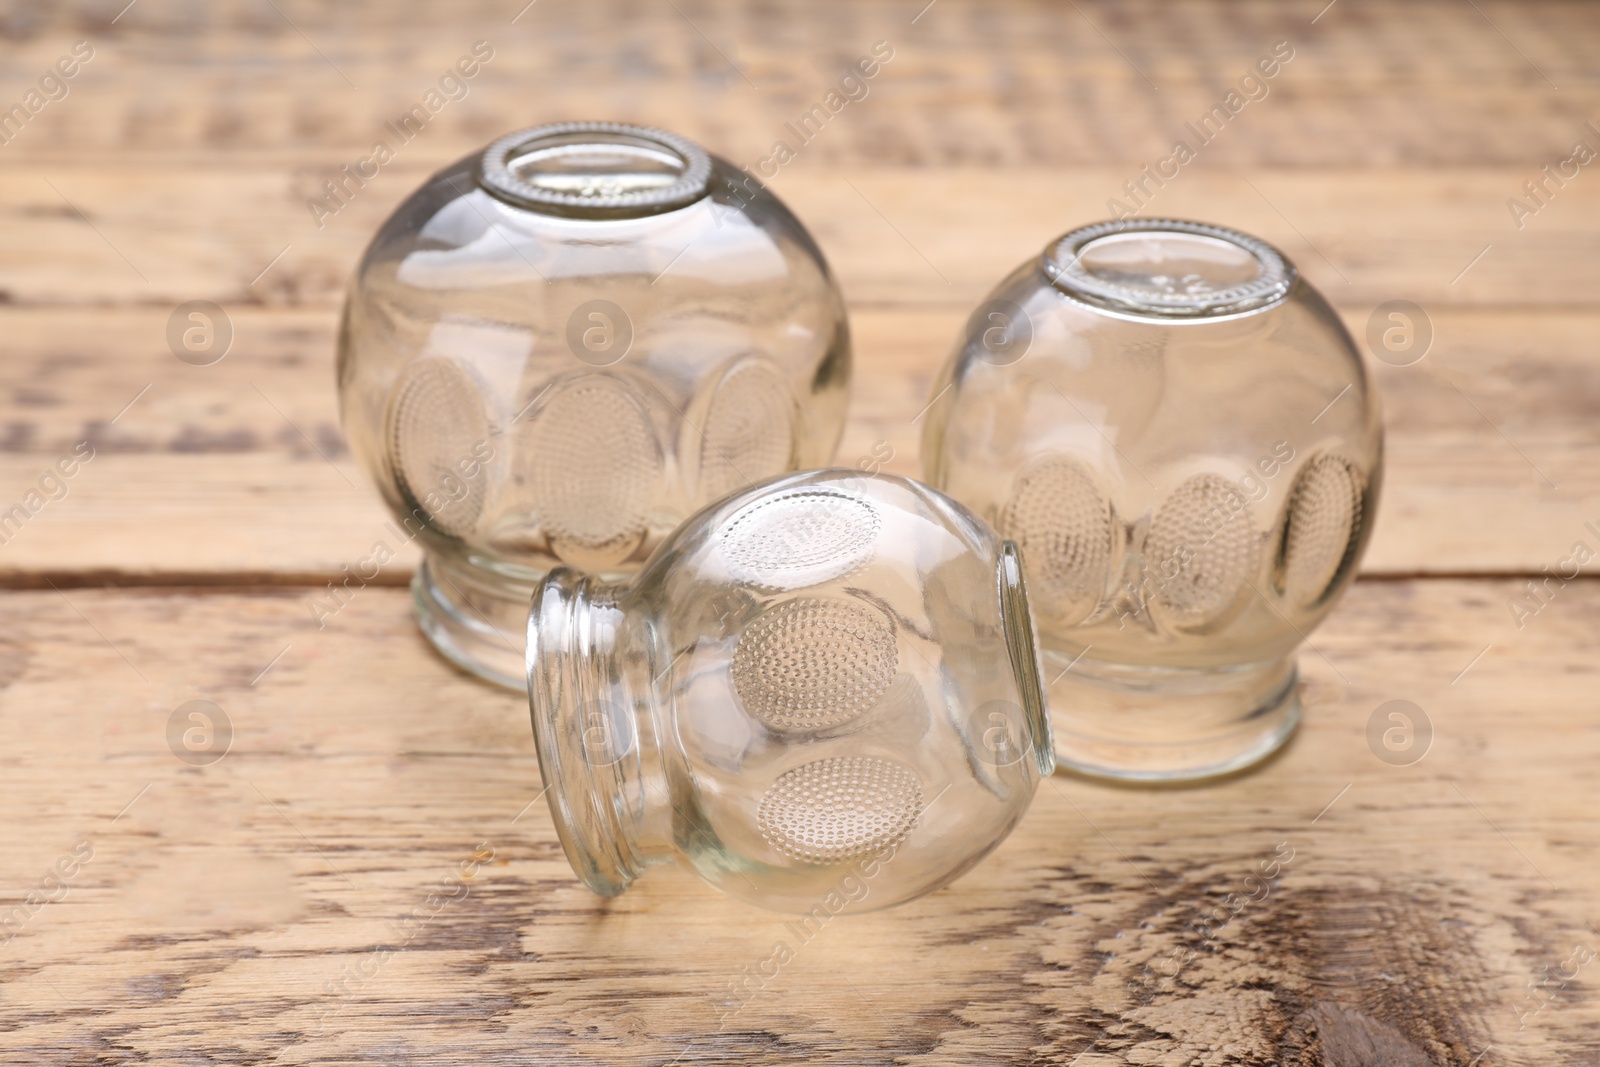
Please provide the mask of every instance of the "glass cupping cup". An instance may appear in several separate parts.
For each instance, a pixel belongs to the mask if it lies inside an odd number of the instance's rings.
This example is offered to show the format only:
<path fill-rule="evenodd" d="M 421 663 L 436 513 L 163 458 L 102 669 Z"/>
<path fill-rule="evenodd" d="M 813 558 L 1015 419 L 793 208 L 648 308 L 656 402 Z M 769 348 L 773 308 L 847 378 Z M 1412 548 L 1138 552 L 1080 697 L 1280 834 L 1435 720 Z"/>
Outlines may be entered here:
<path fill-rule="evenodd" d="M 732 491 L 782 472 L 828 463 L 842 430 L 850 373 L 850 340 L 844 304 L 821 253 L 802 225 L 777 198 L 695 144 L 665 131 L 607 123 L 570 123 L 537 127 L 508 136 L 436 173 L 387 219 L 367 249 L 349 289 L 339 340 L 338 376 L 344 429 L 396 518 L 389 539 L 417 540 L 425 558 L 412 587 L 421 627 L 443 654 L 472 672 L 509 687 L 523 687 L 523 624 L 531 591 L 551 568 L 564 565 L 615 578 L 632 572 L 685 516 Z"/>
<path fill-rule="evenodd" d="M 965 509 L 924 485 L 894 476 L 832 470 L 787 475 L 709 506 L 666 540 L 640 573 L 619 584 L 559 567 L 546 577 L 532 600 L 527 647 L 530 707 L 547 800 L 572 868 L 592 890 L 617 895 L 650 865 L 676 860 L 722 891 L 780 911 L 865 910 L 891 905 L 936 889 L 971 867 L 1011 830 L 1054 765 L 1024 582 L 1016 550 Z"/>
<path fill-rule="evenodd" d="M 1380 403 L 1354 342 L 1331 307 L 1277 249 L 1243 233 L 1192 221 L 1133 219 L 1085 226 L 1058 239 L 1003 280 L 973 314 L 935 389 L 922 444 L 925 478 L 988 520 L 1021 548 L 1042 641 L 1059 763 L 1092 775 L 1141 780 L 1189 779 L 1225 773 L 1259 761 L 1289 738 L 1300 715 L 1294 650 L 1331 609 L 1354 575 L 1372 527 L 1384 467 Z"/>

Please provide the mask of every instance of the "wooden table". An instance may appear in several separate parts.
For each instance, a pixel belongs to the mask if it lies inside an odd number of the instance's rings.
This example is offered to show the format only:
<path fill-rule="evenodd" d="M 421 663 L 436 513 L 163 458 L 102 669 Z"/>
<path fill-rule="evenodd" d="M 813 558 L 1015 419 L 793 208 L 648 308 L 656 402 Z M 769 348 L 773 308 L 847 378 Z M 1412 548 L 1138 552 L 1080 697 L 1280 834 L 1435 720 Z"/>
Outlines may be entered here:
<path fill-rule="evenodd" d="M 1224 4 L 903 2 L 687 0 L 312 4 L 309 0 L 76 0 L 0 14 L 0 107 L 20 100 L 81 39 L 94 53 L 0 150 L 0 509 L 41 490 L 42 507 L 0 547 L 0 929 L 0 1054 L 6 1063 L 671 1063 L 1482 1064 L 1594 1063 L 1600 1054 L 1597 671 L 1600 586 L 1545 580 L 1580 544 L 1600 552 L 1599 170 L 1586 166 L 1517 221 L 1506 201 L 1582 141 L 1600 149 L 1600 8 L 1567 3 L 1335 1 Z M 1390 426 L 1387 493 L 1363 577 L 1303 655 L 1308 719 L 1288 751 L 1256 773 L 1207 788 L 1140 791 L 1057 777 L 991 860 L 944 891 L 892 912 L 833 920 L 775 976 L 753 978 L 786 920 L 721 897 L 679 869 L 656 869 L 616 902 L 595 899 L 571 878 L 544 808 L 524 703 L 448 669 L 418 636 L 408 606 L 409 556 L 319 630 L 305 598 L 366 551 L 387 516 L 341 440 L 332 385 L 333 338 L 343 282 L 375 225 L 431 170 L 508 130 L 545 120 L 603 118 L 663 125 L 749 164 L 878 40 L 894 59 L 772 184 L 815 232 L 850 298 L 858 373 L 841 463 L 893 450 L 889 470 L 916 473 L 916 414 L 968 307 L 1051 236 L 1091 219 L 1280 40 L 1295 57 L 1148 208 L 1255 231 L 1286 250 L 1362 337 L 1376 305 L 1403 298 L 1424 308 L 1435 336 L 1421 363 L 1377 368 Z M 481 39 L 495 50 L 479 77 L 337 214 L 315 223 L 305 202 Z M 227 357 L 207 367 L 175 360 L 165 337 L 173 308 L 194 299 L 221 305 L 234 333 Z M 1421 706 L 1434 736 L 1419 763 L 1391 766 L 1368 748 L 1368 719 L 1395 698 Z M 213 701 L 232 724 L 228 755 L 202 767 L 175 758 L 168 719 L 187 700 Z M 1291 853 L 1271 893 L 1201 940 L 1190 923 L 1245 894 L 1248 874 Z M 57 482 L 46 474 L 83 442 L 94 457 Z"/>

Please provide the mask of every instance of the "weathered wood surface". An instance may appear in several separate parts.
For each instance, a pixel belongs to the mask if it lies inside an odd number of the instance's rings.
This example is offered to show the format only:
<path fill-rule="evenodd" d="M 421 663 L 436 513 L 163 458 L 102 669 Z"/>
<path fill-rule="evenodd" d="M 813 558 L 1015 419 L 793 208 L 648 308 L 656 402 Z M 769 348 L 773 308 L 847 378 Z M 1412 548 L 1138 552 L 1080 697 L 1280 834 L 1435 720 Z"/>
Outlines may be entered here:
<path fill-rule="evenodd" d="M 1529 164 L 1562 147 L 1593 114 L 1596 73 L 1592 46 L 1600 15 L 1585 4 L 1469 4 L 1431 0 L 1394 7 L 1369 0 L 1321 0 L 1071 5 L 937 1 L 862 4 L 832 0 L 791 7 L 722 0 L 565 4 L 544 0 L 464 0 L 446 7 L 364 0 L 329 7 L 307 0 L 176 5 L 143 0 L 115 21 L 121 4 L 83 3 L 10 6 L 0 18 L 13 85 L 31 81 L 75 39 L 89 39 L 99 49 L 74 88 L 83 98 L 53 105 L 21 148 L 34 157 L 66 158 L 90 149 L 150 157 L 246 156 L 298 163 L 364 149 L 375 130 L 421 95 L 475 39 L 497 49 L 465 100 L 450 104 L 437 126 L 445 159 L 519 125 L 590 113 L 664 124 L 740 158 L 767 152 L 776 128 L 815 101 L 841 68 L 877 40 L 892 42 L 897 56 L 874 89 L 889 106 L 851 116 L 815 146 L 829 164 L 1099 163 L 1165 154 L 1182 122 L 1196 118 L 1280 39 L 1296 51 L 1262 107 L 1215 146 L 1229 163 L 1334 166 Z"/>
<path fill-rule="evenodd" d="M 259 303 L 338 307 L 349 272 L 376 227 L 428 174 L 461 153 L 451 151 L 429 161 L 406 156 L 385 168 L 319 229 L 307 201 L 347 158 L 329 156 L 298 180 L 293 168 L 264 161 L 197 163 L 122 161 L 113 169 L 79 160 L 12 162 L 0 176 L 0 210 L 6 214 L 8 239 L 0 252 L 0 288 L 15 305 L 152 303 L 166 309 L 189 299 L 210 299 L 227 307 Z M 1224 221 L 1278 243 L 1335 304 L 1364 312 L 1389 299 L 1411 299 L 1429 307 L 1458 305 L 1556 308 L 1588 304 L 1600 275 L 1591 252 L 1600 233 L 1600 189 L 1575 180 L 1519 231 L 1504 203 L 1548 161 L 1542 157 L 1523 167 L 1345 169 L 1204 166 L 1198 161 L 1155 195 L 1149 212 Z M 974 305 L 999 279 L 1066 229 L 1107 216 L 1107 203 L 1148 159 L 1100 166 L 895 167 L 860 164 L 834 168 L 803 155 L 769 183 L 810 227 L 855 304 Z"/>
<path fill-rule="evenodd" d="M 178 17 L 146 3 L 116 21 L 91 8 L 15 14 L 2 26 L 19 79 L 79 39 L 101 42 L 62 100 L 50 103 L 7 145 L 0 180 L 1 387 L 9 401 L 0 433 L 0 505 L 18 500 L 65 447 L 91 440 L 99 463 L 0 553 L 0 580 L 15 587 L 79 573 L 131 582 L 299 581 L 331 573 L 369 548 L 376 498 L 347 459 L 331 397 L 331 340 L 344 281 L 372 229 L 425 174 L 504 129 L 541 119 L 591 113 L 663 123 L 698 137 L 735 160 L 755 163 L 861 42 L 896 40 L 896 59 L 772 182 L 812 227 L 849 294 L 857 338 L 858 389 L 840 463 L 894 451 L 888 469 L 916 473 L 917 413 L 964 314 L 1001 275 L 1067 227 L 1091 218 L 1278 40 L 1294 41 L 1295 59 L 1153 200 L 1151 211 L 1218 219 L 1279 241 L 1342 310 L 1357 337 L 1380 301 L 1414 299 L 1435 321 L 1434 349 L 1417 367 L 1380 370 L 1389 402 L 1390 478 L 1368 574 L 1494 573 L 1538 569 L 1600 510 L 1592 463 L 1592 296 L 1600 280 L 1600 186 L 1574 179 L 1518 230 L 1504 202 L 1584 131 L 1596 75 L 1575 44 L 1597 16 L 1583 7 L 1486 14 L 1442 4 L 1389 12 L 1346 1 L 1316 21 L 1293 5 L 1054 11 L 1025 5 L 989 12 L 947 3 L 916 20 L 893 5 L 813 9 L 534 6 L 509 15 L 494 3 L 439 11 L 225 5 Z M 473 39 L 500 42 L 470 89 L 319 230 L 305 204 L 323 179 L 354 158 Z M 229 355 L 215 367 L 191 368 L 172 359 L 163 332 L 173 307 L 194 298 L 218 302 L 237 330 Z"/>
<path fill-rule="evenodd" d="M 1019 830 L 982 866 L 942 892 L 889 913 L 836 916 L 804 945 L 782 917 L 722 897 L 680 869 L 654 869 L 612 904 L 593 897 L 570 877 L 542 800 L 524 704 L 445 668 L 422 644 L 402 590 L 365 590 L 319 632 L 296 591 L 30 591 L 7 594 L 8 613 L 28 639 L 0 645 L 0 808 L 16 816 L 0 822 L 8 908 L 41 884 L 58 859 L 86 840 L 94 856 L 0 948 L 0 1044 L 17 1062 L 484 1063 L 1014 1063 L 1117 1063 L 1456 1064 L 1537 1064 L 1590 1062 L 1600 1050 L 1600 1007 L 1591 994 L 1600 963 L 1572 963 L 1555 979 L 1579 945 L 1600 951 L 1594 891 L 1600 736 L 1591 725 L 1600 588 L 1571 585 L 1519 633 L 1505 607 L 1513 581 L 1361 582 L 1303 655 L 1309 715 L 1293 747 L 1255 774 L 1204 789 L 1135 791 L 1058 778 L 1045 787 Z M 218 763 L 195 769 L 174 758 L 164 733 L 172 708 L 194 697 L 215 701 L 232 721 L 232 747 Z M 1366 722 L 1377 705 L 1401 697 L 1422 706 L 1435 731 L 1427 756 L 1408 768 L 1384 764 L 1367 748 Z M 1292 849 L 1269 892 L 1207 940 L 1185 930 L 1229 894 L 1260 896 L 1244 879 Z M 798 951 L 774 977 L 752 979 L 779 939 Z M 494 854 L 464 883 L 458 867 L 486 845 Z"/>
<path fill-rule="evenodd" d="M 95 452 L 57 499 L 0 548 L 0 582 L 17 587 L 84 574 L 128 583 L 213 584 L 244 576 L 269 582 L 325 580 L 368 551 L 387 514 L 342 440 L 333 388 L 334 310 L 246 307 L 232 314 L 235 350 L 213 367 L 192 367 L 175 360 L 164 344 L 167 309 L 138 307 L 74 311 L 33 307 L 0 309 L 0 393 L 9 399 L 0 428 L 0 510 L 21 499 L 50 465 L 85 441 Z M 1587 522 L 1600 520 L 1600 467 L 1594 463 L 1600 381 L 1592 344 L 1600 318 L 1594 311 L 1446 308 L 1433 313 L 1434 350 L 1415 367 L 1377 366 L 1389 430 L 1386 493 L 1365 571 L 1386 575 L 1534 572 L 1564 556 Z M 852 317 L 858 354 L 851 418 L 836 461 L 849 467 L 890 456 L 884 469 L 916 476 L 921 407 L 968 309 L 944 303 L 926 308 L 858 307 Z M 414 562 L 410 554 L 386 569 L 386 580 L 404 581 Z M 1349 314 L 1350 328 L 1364 333 L 1365 315 Z"/>
<path fill-rule="evenodd" d="M 0 510 L 83 441 L 95 454 L 0 552 L 0 1062 L 13 1063 L 951 1063 L 1451 1065 L 1587 1064 L 1600 1055 L 1596 685 L 1600 587 L 1586 580 L 1526 589 L 1582 543 L 1600 551 L 1599 366 L 1600 183 L 1587 166 L 1518 229 L 1505 202 L 1583 139 L 1600 148 L 1600 7 L 1555 3 L 980 3 L 470 1 L 452 4 L 80 0 L 0 9 L 0 109 L 17 101 L 79 39 L 96 48 L 69 88 L 0 149 Z M 896 58 L 772 183 L 812 228 L 848 294 L 857 349 L 856 396 L 838 460 L 915 474 L 919 409 L 969 306 L 1052 235 L 1093 217 L 1280 40 L 1295 58 L 1151 203 L 1150 212 L 1208 218 L 1262 234 L 1288 251 L 1360 336 L 1377 303 L 1408 298 L 1427 309 L 1437 336 L 1421 364 L 1378 368 L 1390 432 L 1385 501 L 1363 580 L 1301 655 L 1309 715 L 1293 746 L 1255 774 L 1204 788 L 1142 792 L 1058 777 L 992 859 L 941 893 L 889 913 L 838 916 L 802 945 L 780 917 L 722 898 L 680 870 L 656 869 L 616 903 L 597 901 L 571 879 L 545 812 L 523 704 L 455 673 L 428 650 L 409 617 L 406 556 L 318 630 L 305 596 L 369 547 L 385 516 L 338 431 L 331 346 L 344 280 L 374 226 L 430 171 L 508 129 L 558 118 L 599 117 L 666 125 L 749 164 L 878 39 Z M 479 39 L 496 55 L 393 164 L 318 230 L 304 201 Z M 174 305 L 197 298 L 222 304 L 237 331 L 229 356 L 209 368 L 179 363 L 163 338 Z M 235 731 L 227 756 L 200 768 L 176 759 L 166 735 L 174 708 L 194 698 L 222 706 Z M 1420 704 L 1435 733 L 1421 762 L 1391 767 L 1368 747 L 1368 719 L 1393 698 Z M 1245 878 L 1293 849 L 1269 892 L 1207 938 L 1190 925 L 1252 891 Z M 799 949 L 775 977 L 759 973 L 778 938 Z"/>

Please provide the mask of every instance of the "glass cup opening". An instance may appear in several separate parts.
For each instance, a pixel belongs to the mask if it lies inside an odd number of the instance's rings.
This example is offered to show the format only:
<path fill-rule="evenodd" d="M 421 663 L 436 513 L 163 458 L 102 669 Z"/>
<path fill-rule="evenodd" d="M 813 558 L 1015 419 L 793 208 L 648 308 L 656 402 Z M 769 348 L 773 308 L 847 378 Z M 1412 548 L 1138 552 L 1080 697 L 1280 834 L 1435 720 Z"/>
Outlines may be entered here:
<path fill-rule="evenodd" d="M 543 139 L 520 150 L 508 162 L 508 168 L 514 176 L 542 190 L 579 194 L 588 197 L 654 190 L 670 185 L 681 177 L 688 164 L 681 156 L 661 146 L 621 135 L 610 137 L 569 135 Z"/>
<path fill-rule="evenodd" d="M 707 193 L 711 169 L 710 157 L 699 146 L 666 131 L 609 123 L 568 123 L 530 129 L 498 140 L 485 153 L 480 165 L 481 181 L 490 192 L 517 205 L 545 213 L 590 218 L 629 218 L 674 210 L 701 199 Z"/>
<path fill-rule="evenodd" d="M 1056 288 L 1087 304 L 1144 318 L 1171 319 L 1213 318 L 1264 309 L 1285 300 L 1297 276 L 1295 268 L 1271 245 L 1236 231 L 1182 220 L 1155 219 L 1100 223 L 1071 232 L 1047 250 L 1041 266 Z"/>

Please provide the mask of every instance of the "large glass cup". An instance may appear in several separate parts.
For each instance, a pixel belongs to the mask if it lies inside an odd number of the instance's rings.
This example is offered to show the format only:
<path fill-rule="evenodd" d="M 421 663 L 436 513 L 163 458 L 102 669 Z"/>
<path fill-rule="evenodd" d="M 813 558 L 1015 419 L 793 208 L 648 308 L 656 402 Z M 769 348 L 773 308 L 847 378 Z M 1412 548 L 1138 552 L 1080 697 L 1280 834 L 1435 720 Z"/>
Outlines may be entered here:
<path fill-rule="evenodd" d="M 842 430 L 851 365 L 845 306 L 819 249 L 783 203 L 698 146 L 665 131 L 605 123 L 571 123 L 534 128 L 506 137 L 437 173 L 403 203 L 376 234 L 351 283 L 340 338 L 338 374 L 344 430 L 396 516 L 391 538 L 417 539 L 426 557 L 413 585 L 421 627 L 445 656 L 488 680 L 523 687 L 523 623 L 532 589 L 552 567 L 563 564 L 616 578 L 632 572 L 679 522 L 709 501 L 774 474 L 829 462 Z"/>
<path fill-rule="evenodd" d="M 1354 343 L 1331 307 L 1278 250 L 1245 234 L 1200 223 L 1153 219 L 1100 223 L 1072 231 L 1004 279 L 974 314 L 935 388 L 922 443 L 925 478 L 990 521 L 1022 551 L 1042 642 L 1059 764 L 1095 775 L 1147 781 L 1225 774 L 1261 759 L 1287 740 L 1300 716 L 1294 651 L 1332 608 L 1354 574 L 1372 528 L 1382 472 L 1383 438 L 1378 398 Z"/>

